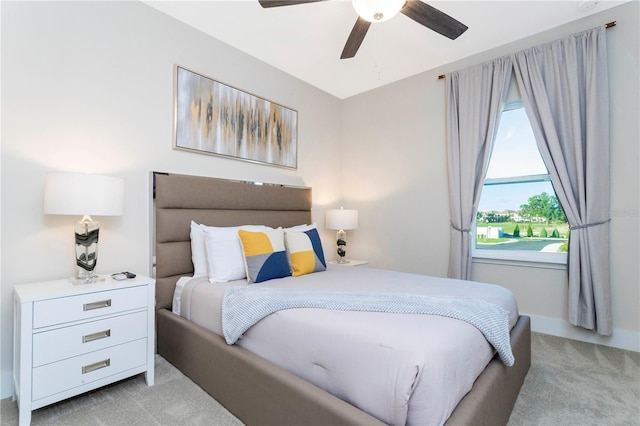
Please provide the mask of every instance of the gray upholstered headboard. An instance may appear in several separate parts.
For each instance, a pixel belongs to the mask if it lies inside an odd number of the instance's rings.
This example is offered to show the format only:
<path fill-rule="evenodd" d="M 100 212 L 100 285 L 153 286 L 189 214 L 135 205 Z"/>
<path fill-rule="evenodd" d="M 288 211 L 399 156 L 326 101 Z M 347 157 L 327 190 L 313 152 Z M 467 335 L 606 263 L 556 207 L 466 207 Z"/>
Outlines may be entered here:
<path fill-rule="evenodd" d="M 179 277 L 191 275 L 194 271 L 191 259 L 190 230 L 190 221 L 212 226 L 235 226 L 249 224 L 261 224 L 273 227 L 287 227 L 311 222 L 311 188 L 276 185 L 257 185 L 252 183 L 213 178 L 153 172 L 155 205 L 156 304 L 157 309 L 171 307 L 175 283 Z"/>

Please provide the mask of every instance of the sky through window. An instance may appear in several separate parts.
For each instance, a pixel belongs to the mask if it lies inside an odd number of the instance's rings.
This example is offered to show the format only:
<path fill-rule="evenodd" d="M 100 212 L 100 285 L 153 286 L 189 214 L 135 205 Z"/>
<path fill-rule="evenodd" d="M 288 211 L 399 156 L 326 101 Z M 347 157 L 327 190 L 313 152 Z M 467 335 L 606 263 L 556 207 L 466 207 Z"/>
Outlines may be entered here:
<path fill-rule="evenodd" d="M 503 111 L 494 144 L 487 174 L 486 179 L 506 178 L 536 175 L 547 175 L 548 172 L 540 155 L 526 112 L 520 105 L 520 107 Z M 518 183 L 502 185 L 485 185 L 478 210 L 486 212 L 490 211 L 519 210 L 521 205 L 526 204 L 530 197 L 544 192 L 554 194 L 553 187 L 549 181 Z"/>

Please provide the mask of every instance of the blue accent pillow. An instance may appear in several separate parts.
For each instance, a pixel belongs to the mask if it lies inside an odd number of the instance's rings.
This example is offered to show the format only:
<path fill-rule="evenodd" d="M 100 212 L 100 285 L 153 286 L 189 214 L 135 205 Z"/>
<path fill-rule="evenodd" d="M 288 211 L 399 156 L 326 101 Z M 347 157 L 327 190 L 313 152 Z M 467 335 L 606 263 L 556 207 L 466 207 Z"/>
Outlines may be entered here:
<path fill-rule="evenodd" d="M 255 232 L 240 230 L 238 232 L 242 245 L 246 268 L 247 278 L 250 283 L 258 283 L 272 279 L 285 277 L 291 275 L 284 245 L 284 236 L 282 228 L 263 232 Z"/>
<path fill-rule="evenodd" d="M 285 245 L 289 262 L 293 277 L 326 270 L 326 262 L 324 256 L 320 238 L 317 229 L 314 227 L 303 232 L 298 232 L 285 230 Z"/>

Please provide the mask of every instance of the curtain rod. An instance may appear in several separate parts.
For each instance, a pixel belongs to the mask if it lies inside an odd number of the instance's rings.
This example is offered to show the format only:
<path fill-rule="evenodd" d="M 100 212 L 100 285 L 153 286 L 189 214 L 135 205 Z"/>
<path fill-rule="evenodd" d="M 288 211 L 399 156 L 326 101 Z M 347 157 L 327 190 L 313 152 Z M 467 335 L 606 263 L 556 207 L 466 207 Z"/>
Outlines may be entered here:
<path fill-rule="evenodd" d="M 613 27 L 616 26 L 617 22 L 615 21 L 613 21 L 606 24 L 605 25 L 605 29 L 608 29 Z M 445 75 L 443 74 L 438 76 L 438 79 L 445 79 Z"/>

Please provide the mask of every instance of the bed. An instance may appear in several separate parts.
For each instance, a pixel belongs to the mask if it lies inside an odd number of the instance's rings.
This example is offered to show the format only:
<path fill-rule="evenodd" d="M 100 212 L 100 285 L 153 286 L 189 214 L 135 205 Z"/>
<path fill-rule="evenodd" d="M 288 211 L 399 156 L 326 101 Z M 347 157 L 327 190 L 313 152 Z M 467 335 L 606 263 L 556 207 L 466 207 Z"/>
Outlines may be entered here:
<path fill-rule="evenodd" d="M 189 377 L 247 425 L 319 424 L 384 424 L 379 419 L 303 379 L 270 361 L 238 345 L 228 345 L 224 338 L 205 327 L 171 312 L 176 285 L 180 278 L 193 274 L 190 239 L 190 221 L 217 226 L 234 226 L 248 224 L 260 224 L 272 227 L 288 227 L 311 222 L 311 189 L 276 185 L 255 185 L 245 182 L 172 174 L 154 173 L 156 268 L 157 352 Z M 445 424 L 506 424 L 530 364 L 530 326 L 528 317 L 520 315 L 514 318 L 510 333 L 511 347 L 516 361 L 512 367 L 505 366 L 496 353 L 476 379 L 470 391 L 457 403 Z M 342 272 L 328 270 L 321 274 Z"/>

